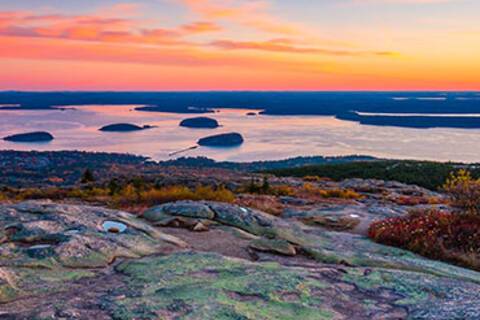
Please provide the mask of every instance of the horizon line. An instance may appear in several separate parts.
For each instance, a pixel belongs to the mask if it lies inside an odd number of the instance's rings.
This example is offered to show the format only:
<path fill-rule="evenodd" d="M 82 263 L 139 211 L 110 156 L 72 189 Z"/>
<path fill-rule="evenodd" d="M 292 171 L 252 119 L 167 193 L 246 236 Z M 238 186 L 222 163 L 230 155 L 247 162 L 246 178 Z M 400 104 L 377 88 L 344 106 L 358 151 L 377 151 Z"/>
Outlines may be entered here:
<path fill-rule="evenodd" d="M 279 89 L 271 90 L 258 90 L 250 89 L 228 90 L 217 89 L 211 90 L 85 90 L 81 89 L 77 90 L 10 90 L 0 90 L 0 94 L 5 93 L 413 93 L 417 92 L 436 93 L 480 93 L 480 89 L 464 90 L 447 89 L 443 90 L 433 89 L 413 89 L 391 90 L 345 90 L 341 89 L 327 90 L 283 90 Z"/>

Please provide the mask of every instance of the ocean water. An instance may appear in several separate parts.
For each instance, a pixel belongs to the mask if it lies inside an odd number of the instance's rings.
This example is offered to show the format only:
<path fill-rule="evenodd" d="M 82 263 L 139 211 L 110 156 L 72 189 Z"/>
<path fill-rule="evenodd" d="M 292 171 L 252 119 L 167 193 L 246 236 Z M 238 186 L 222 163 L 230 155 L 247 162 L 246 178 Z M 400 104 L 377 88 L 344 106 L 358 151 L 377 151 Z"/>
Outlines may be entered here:
<path fill-rule="evenodd" d="M 175 156 L 205 156 L 218 160 L 241 161 L 270 160 L 309 155 L 325 155 L 325 156 L 358 154 L 389 158 L 473 162 L 480 162 L 480 129 L 453 129 L 449 128 L 419 129 L 396 127 L 362 125 L 356 122 L 338 120 L 333 116 L 292 116 L 288 115 L 276 116 L 267 115 L 247 116 L 253 110 L 237 109 L 218 109 L 216 113 L 206 115 L 218 120 L 223 127 L 215 129 L 192 129 L 179 127 L 179 122 L 183 119 L 198 115 L 134 111 L 138 105 L 120 106 L 104 106 L 93 105 L 73 107 L 67 110 L 0 110 L 0 137 L 12 134 L 39 130 L 52 132 L 56 139 L 49 143 L 14 143 L 0 140 L 0 149 L 27 150 L 75 150 L 130 153 L 148 156 L 155 160 L 172 159 L 171 153 L 194 146 L 199 138 L 225 132 L 239 132 L 244 136 L 245 142 L 242 146 L 234 148 L 213 148 L 201 147 Z M 158 126 L 149 130 L 126 133 L 111 133 L 97 131 L 103 125 L 125 122 L 141 125 L 147 124 Z"/>

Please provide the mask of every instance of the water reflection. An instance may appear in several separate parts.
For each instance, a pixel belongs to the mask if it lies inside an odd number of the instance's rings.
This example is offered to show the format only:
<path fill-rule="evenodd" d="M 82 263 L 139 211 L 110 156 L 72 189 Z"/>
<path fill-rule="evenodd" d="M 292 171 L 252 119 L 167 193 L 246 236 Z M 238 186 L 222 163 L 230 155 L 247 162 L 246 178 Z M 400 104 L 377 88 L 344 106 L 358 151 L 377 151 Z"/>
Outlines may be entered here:
<path fill-rule="evenodd" d="M 147 155 L 157 160 L 171 159 L 170 153 L 177 156 L 205 156 L 219 160 L 244 161 L 280 159 L 302 155 L 340 155 L 361 154 L 392 158 L 426 159 L 446 161 L 478 161 L 480 157 L 479 139 L 480 129 L 414 129 L 391 127 L 364 126 L 357 123 L 338 120 L 333 117 L 315 116 L 272 116 L 262 115 L 254 117 L 246 115 L 253 110 L 223 109 L 207 116 L 217 119 L 223 126 L 217 129 L 193 129 L 178 127 L 181 120 L 198 114 L 176 114 L 135 111 L 135 104 L 126 106 L 87 106 L 75 107 L 64 111 L 52 110 L 45 111 L 9 110 L 0 110 L 0 137 L 20 132 L 39 131 L 49 131 L 57 138 L 48 145 L 21 145 L 0 140 L 0 149 L 34 150 L 73 150 L 119 152 Z M 176 151 L 190 148 L 195 145 L 198 139 L 212 134 L 231 132 L 239 132 L 244 136 L 245 142 L 242 146 L 232 149 L 205 148 L 201 147 L 176 155 Z M 103 133 L 97 130 L 104 125 L 124 122 L 138 124 L 149 124 L 158 126 L 154 129 L 127 133 Z"/>
<path fill-rule="evenodd" d="M 127 228 L 127 226 L 123 223 L 115 221 L 105 221 L 104 223 L 103 221 L 102 227 L 105 232 L 114 233 L 123 233 Z"/>

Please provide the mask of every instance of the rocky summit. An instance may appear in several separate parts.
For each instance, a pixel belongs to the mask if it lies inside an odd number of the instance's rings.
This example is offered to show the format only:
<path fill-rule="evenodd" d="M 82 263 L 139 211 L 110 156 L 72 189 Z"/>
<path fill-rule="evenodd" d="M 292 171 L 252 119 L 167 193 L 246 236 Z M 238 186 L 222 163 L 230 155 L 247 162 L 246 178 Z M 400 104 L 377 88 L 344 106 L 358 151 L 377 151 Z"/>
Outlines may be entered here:
<path fill-rule="evenodd" d="M 311 221 L 312 217 L 342 218 L 332 210 L 289 211 L 278 217 L 256 210 L 236 205 L 204 201 L 181 201 L 152 207 L 139 216 L 120 211 L 90 206 L 34 202 L 0 205 L 0 318 L 7 319 L 351 319 L 480 319 L 480 273 L 427 259 L 406 251 L 377 244 L 350 230 L 330 231 Z M 369 218 L 378 213 L 366 211 L 359 216 Z M 337 210 L 349 215 L 352 209 L 347 206 Z"/>

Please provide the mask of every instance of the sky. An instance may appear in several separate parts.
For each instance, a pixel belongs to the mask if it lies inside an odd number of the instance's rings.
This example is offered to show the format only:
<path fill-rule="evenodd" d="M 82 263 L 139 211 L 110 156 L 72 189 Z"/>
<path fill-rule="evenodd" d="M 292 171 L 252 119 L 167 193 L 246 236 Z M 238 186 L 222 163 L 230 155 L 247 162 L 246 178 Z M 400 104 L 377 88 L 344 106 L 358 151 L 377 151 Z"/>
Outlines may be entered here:
<path fill-rule="evenodd" d="M 0 0 L 0 90 L 143 90 L 147 91 L 246 90 L 480 90 L 480 1 L 476 0 L 144 0 L 134 1 L 94 0 Z"/>

